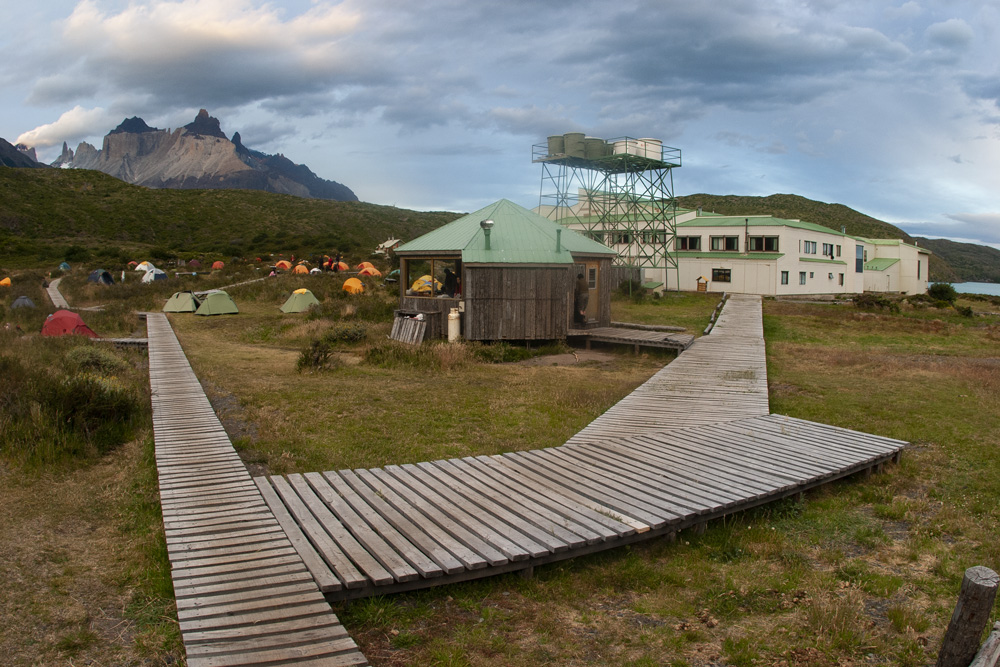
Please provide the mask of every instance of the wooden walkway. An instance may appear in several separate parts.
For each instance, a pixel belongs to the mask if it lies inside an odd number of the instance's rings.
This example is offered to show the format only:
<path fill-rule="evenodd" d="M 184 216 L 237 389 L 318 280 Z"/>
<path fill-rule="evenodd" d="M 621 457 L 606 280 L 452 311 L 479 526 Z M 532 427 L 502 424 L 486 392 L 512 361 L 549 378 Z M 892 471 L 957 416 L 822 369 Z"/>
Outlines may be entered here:
<path fill-rule="evenodd" d="M 728 299 L 711 333 L 695 340 L 686 351 L 568 441 L 574 444 L 619 437 L 623 434 L 653 432 L 704 425 L 769 415 L 765 350 L 760 296 L 734 295 Z"/>
<path fill-rule="evenodd" d="M 281 526 L 293 527 L 307 538 L 295 544 L 309 546 L 300 553 L 318 581 L 337 583 L 324 589 L 330 599 L 347 599 L 423 588 L 524 569 L 675 532 L 724 515 L 783 498 L 896 459 L 907 443 L 768 413 L 760 298 L 743 296 L 730 298 L 712 334 L 701 338 L 671 364 L 563 446 L 548 449 L 361 470 L 343 470 L 255 479 Z"/>
<path fill-rule="evenodd" d="M 694 340 L 694 336 L 690 334 L 626 328 L 622 327 L 599 327 L 591 329 L 572 329 L 567 332 L 567 337 L 576 339 L 583 338 L 586 343 L 586 349 L 591 349 L 591 342 L 597 342 L 628 345 L 633 346 L 637 354 L 640 347 L 648 347 L 672 349 L 679 352 L 688 348 Z"/>
<path fill-rule="evenodd" d="M 56 308 L 65 309 L 69 309 L 70 307 L 68 303 L 59 290 L 58 286 L 61 280 L 61 277 L 51 280 L 46 288 L 49 299 Z"/>
<path fill-rule="evenodd" d="M 310 574 L 298 552 L 304 539 L 293 527 L 281 527 L 231 444 L 191 368 L 164 314 L 148 313 L 147 322 L 155 447 L 164 524 L 180 627 L 189 667 L 220 667 L 224 665 L 363 665 L 368 663 L 339 622 L 320 590 L 323 574 Z M 336 589 L 335 582 L 326 582 L 325 589 Z"/>

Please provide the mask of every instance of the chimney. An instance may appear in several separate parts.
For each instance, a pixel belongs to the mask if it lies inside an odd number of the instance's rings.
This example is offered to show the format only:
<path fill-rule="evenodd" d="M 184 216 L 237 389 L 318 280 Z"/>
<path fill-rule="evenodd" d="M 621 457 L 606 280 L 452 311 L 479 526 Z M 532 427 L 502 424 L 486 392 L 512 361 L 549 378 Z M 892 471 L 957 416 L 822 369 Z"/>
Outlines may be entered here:
<path fill-rule="evenodd" d="M 561 252 L 562 248 L 561 247 L 561 238 L 562 228 L 556 230 L 556 253 Z"/>

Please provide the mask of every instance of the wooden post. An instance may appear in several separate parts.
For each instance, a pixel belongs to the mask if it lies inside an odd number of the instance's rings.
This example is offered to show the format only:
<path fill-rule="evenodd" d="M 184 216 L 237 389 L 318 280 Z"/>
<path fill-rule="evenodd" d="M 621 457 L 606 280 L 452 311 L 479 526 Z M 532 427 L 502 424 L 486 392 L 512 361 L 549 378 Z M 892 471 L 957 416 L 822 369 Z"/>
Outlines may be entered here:
<path fill-rule="evenodd" d="M 990 616 L 1000 579 L 996 572 L 984 566 L 975 566 L 966 570 L 961 586 L 957 603 L 950 622 L 944 636 L 936 665 L 940 667 L 968 667 L 979 649 L 981 636 Z"/>

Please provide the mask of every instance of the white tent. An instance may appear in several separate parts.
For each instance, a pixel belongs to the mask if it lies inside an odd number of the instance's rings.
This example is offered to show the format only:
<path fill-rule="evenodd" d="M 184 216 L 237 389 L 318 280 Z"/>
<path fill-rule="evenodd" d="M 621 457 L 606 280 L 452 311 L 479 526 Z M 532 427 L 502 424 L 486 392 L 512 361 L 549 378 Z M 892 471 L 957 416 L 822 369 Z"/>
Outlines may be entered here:
<path fill-rule="evenodd" d="M 143 276 L 142 281 L 144 283 L 150 283 L 156 280 L 164 280 L 168 277 L 165 271 L 158 269 L 154 268 L 149 271 Z"/>
<path fill-rule="evenodd" d="M 143 261 L 136 266 L 134 270 L 137 271 L 143 271 L 148 272 L 154 270 L 156 267 L 151 263 L 147 261 Z"/>

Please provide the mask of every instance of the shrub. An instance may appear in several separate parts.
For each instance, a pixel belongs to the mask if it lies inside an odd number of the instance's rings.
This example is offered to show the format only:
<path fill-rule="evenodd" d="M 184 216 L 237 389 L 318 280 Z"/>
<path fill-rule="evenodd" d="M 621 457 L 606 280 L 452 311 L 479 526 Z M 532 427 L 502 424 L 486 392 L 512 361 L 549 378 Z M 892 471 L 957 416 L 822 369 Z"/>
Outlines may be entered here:
<path fill-rule="evenodd" d="M 107 374 L 121 373 L 128 368 L 128 364 L 111 350 L 106 348 L 88 345 L 71 349 L 66 355 L 66 361 L 79 370 L 89 370 Z"/>
<path fill-rule="evenodd" d="M 525 347 L 513 346 L 503 341 L 490 344 L 480 344 L 473 348 L 475 356 L 486 363 L 507 363 L 525 360 L 533 356 L 532 352 Z"/>
<path fill-rule="evenodd" d="M 945 301 L 951 304 L 957 299 L 957 293 L 954 287 L 948 283 L 933 283 L 928 289 L 927 294 L 936 301 Z"/>
<path fill-rule="evenodd" d="M 869 309 L 887 310 L 891 312 L 899 312 L 900 308 L 898 302 L 892 300 L 882 295 L 871 293 L 864 293 L 853 296 L 852 301 L 858 308 Z"/>
<path fill-rule="evenodd" d="M 360 342 L 366 339 L 368 326 L 359 322 L 342 322 L 335 325 L 323 335 L 323 339 L 333 343 L 339 342 L 352 343 Z"/>
<path fill-rule="evenodd" d="M 965 317 L 970 318 L 974 316 L 974 310 L 969 306 L 960 306 L 956 304 L 954 307 L 957 312 L 961 315 Z"/>

